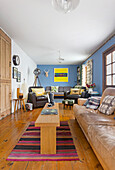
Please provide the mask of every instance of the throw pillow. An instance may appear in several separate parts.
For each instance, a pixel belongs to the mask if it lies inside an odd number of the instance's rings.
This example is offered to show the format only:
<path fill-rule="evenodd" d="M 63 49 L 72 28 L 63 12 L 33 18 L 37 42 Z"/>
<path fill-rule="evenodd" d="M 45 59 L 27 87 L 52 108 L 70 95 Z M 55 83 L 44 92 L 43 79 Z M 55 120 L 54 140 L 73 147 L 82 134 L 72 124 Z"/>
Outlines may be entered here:
<path fill-rule="evenodd" d="M 94 97 L 92 96 L 89 101 L 89 105 L 90 104 L 94 105 L 99 106 L 100 104 L 101 97 Z"/>
<path fill-rule="evenodd" d="M 103 100 L 102 103 L 99 108 L 98 110 L 102 113 L 107 115 L 111 115 L 115 110 L 115 96 L 111 96 L 110 95 L 106 96 Z"/>
<path fill-rule="evenodd" d="M 58 86 L 51 86 L 51 92 L 58 92 Z"/>
<path fill-rule="evenodd" d="M 89 98 L 88 99 L 84 104 L 85 107 L 86 105 L 86 108 L 94 109 L 94 110 L 98 109 L 99 105 L 100 105 L 100 101 L 101 97 L 95 97 L 91 96 L 93 97 Z"/>
<path fill-rule="evenodd" d="M 71 92 L 69 93 L 72 94 L 70 95 L 75 94 L 79 95 L 80 91 L 80 89 L 75 88 L 71 88 Z"/>
<path fill-rule="evenodd" d="M 37 95 L 35 96 L 40 96 L 44 95 L 45 91 L 45 89 L 43 88 L 32 88 L 32 92 L 33 92 Z"/>
<path fill-rule="evenodd" d="M 84 93 L 84 89 L 80 89 L 80 95 L 81 95 L 83 91 Z"/>

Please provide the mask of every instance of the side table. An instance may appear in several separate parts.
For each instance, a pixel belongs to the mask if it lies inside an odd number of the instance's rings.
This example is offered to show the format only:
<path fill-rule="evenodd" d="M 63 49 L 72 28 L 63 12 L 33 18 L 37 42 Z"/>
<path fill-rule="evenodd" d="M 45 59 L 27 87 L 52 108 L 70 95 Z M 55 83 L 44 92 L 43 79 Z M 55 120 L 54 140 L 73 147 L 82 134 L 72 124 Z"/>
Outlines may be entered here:
<path fill-rule="evenodd" d="M 71 105 L 72 107 L 75 102 L 75 100 L 69 99 L 65 99 L 67 100 L 63 100 L 62 102 L 64 105 L 64 109 L 66 104 L 66 106 L 70 106 L 70 110 L 71 109 Z"/>
<path fill-rule="evenodd" d="M 25 102 L 24 103 L 25 98 L 19 99 L 20 98 L 16 99 L 13 99 L 14 103 L 15 101 L 14 113 L 16 112 L 16 108 L 17 108 L 18 111 L 19 101 L 20 103 L 21 111 L 23 111 L 22 105 L 22 103 L 24 107 L 24 111 L 26 111 Z M 16 107 L 16 106 L 17 106 L 18 107 Z"/>
<path fill-rule="evenodd" d="M 92 95 L 93 96 L 99 96 L 99 92 L 95 91 L 91 91 L 93 92 L 89 93 L 91 98 Z"/>

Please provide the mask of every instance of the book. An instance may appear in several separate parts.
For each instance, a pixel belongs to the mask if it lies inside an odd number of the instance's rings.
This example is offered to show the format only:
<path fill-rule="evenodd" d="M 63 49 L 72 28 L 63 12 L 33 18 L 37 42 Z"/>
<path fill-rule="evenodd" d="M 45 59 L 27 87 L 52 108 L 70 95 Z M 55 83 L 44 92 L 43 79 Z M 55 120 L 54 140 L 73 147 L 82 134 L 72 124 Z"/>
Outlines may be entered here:
<path fill-rule="evenodd" d="M 43 109 L 41 113 L 41 115 L 57 115 L 58 113 L 57 114 L 57 109 Z"/>

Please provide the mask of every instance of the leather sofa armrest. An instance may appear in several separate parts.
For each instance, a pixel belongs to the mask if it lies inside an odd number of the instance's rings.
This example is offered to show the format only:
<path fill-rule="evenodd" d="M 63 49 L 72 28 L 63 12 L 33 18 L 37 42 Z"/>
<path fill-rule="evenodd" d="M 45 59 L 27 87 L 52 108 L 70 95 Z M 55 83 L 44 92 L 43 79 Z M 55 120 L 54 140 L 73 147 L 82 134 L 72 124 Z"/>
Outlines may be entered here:
<path fill-rule="evenodd" d="M 68 98 L 67 97 L 68 94 L 69 96 L 70 92 L 71 91 L 67 91 L 65 92 L 64 93 L 64 99 Z"/>
<path fill-rule="evenodd" d="M 78 98 L 78 105 L 84 106 L 82 105 L 88 100 L 85 98 Z"/>
<path fill-rule="evenodd" d="M 34 109 L 36 106 L 36 94 L 32 92 L 31 92 L 29 93 L 28 94 L 28 102 L 33 104 Z"/>

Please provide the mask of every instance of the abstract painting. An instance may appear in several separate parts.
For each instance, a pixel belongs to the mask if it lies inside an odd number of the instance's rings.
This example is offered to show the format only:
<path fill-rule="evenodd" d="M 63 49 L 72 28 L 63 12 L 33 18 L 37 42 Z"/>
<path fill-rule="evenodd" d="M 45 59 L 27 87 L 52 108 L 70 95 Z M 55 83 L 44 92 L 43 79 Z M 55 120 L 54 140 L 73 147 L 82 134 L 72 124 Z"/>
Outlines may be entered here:
<path fill-rule="evenodd" d="M 54 82 L 68 82 L 68 68 L 54 68 Z"/>

